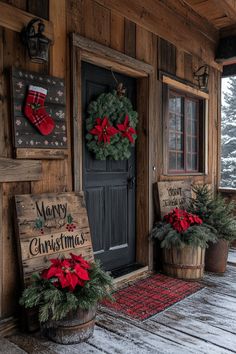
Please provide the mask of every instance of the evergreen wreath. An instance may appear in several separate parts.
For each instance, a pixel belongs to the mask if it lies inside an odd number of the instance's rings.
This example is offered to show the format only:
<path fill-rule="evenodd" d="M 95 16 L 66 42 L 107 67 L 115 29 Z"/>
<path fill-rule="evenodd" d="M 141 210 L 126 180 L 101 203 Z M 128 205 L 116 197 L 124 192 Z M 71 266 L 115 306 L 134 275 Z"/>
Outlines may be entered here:
<path fill-rule="evenodd" d="M 88 150 L 95 154 L 96 159 L 100 160 L 104 160 L 107 158 L 114 160 L 123 160 L 128 159 L 131 155 L 131 148 L 134 144 L 137 137 L 136 128 L 138 121 L 138 114 L 133 108 L 131 101 L 117 90 L 115 90 L 111 93 L 102 93 L 96 100 L 91 102 L 88 107 L 88 117 L 86 121 L 86 128 L 87 132 L 86 137 Z"/>

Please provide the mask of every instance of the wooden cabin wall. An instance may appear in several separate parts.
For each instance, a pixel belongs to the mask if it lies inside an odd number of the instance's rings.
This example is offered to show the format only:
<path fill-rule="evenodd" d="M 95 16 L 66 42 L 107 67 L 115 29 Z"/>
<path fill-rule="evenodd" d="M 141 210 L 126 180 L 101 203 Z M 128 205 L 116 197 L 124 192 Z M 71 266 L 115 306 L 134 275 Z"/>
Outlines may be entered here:
<path fill-rule="evenodd" d="M 149 138 L 149 149 L 150 153 L 146 168 L 144 168 L 142 179 L 152 184 L 159 180 L 175 180 L 184 178 L 175 176 L 169 177 L 163 175 L 163 128 L 161 106 L 162 94 L 161 83 L 158 79 L 158 70 L 162 69 L 189 81 L 193 82 L 193 71 L 203 63 L 199 58 L 176 47 L 145 28 L 140 26 L 124 17 L 124 15 L 104 5 L 108 1 L 84 0 L 46 0 L 42 1 L 34 0 L 8 0 L 7 2 L 19 8 L 49 19 L 53 22 L 54 26 L 55 41 L 51 51 L 49 65 L 39 65 L 30 63 L 19 41 L 19 34 L 5 28 L 0 28 L 0 113 L 1 117 L 0 142 L 0 157 L 13 157 L 10 119 L 9 80 L 8 70 L 11 65 L 34 71 L 47 73 L 66 79 L 68 131 L 69 146 L 73 147 L 71 126 L 72 122 L 71 105 L 70 52 L 68 34 L 74 32 L 133 57 L 153 65 L 154 71 L 150 79 L 150 86 L 143 89 L 149 89 L 150 99 L 149 109 L 151 113 L 148 130 L 144 132 Z M 17 269 L 17 259 L 15 248 L 12 207 L 12 196 L 16 194 L 67 191 L 73 190 L 72 182 L 73 168 L 71 161 L 71 154 L 74 149 L 70 149 L 68 158 L 61 160 L 42 160 L 43 175 L 41 181 L 6 183 L 0 183 L 0 230 L 1 253 L 0 258 L 0 276 L 2 280 L 0 284 L 0 317 L 11 316 L 15 310 L 18 298 L 16 291 L 19 285 Z M 216 186 L 217 178 L 217 158 L 218 114 L 219 104 L 218 88 L 220 73 L 216 69 L 210 68 L 209 91 L 210 96 L 209 105 L 208 164 L 209 171 L 207 176 L 197 176 L 193 178 L 194 181 L 211 183 Z M 152 191 L 144 185 L 143 193 L 149 193 L 149 205 L 143 205 L 144 215 L 138 227 L 143 228 L 142 223 L 148 223 L 150 228 L 153 218 L 148 220 L 149 213 L 154 216 L 152 201 Z M 138 244 L 139 259 L 142 259 L 143 248 Z M 142 204 L 142 195 L 136 197 Z M 189 34 L 191 41 L 191 30 Z"/>
<path fill-rule="evenodd" d="M 58 37 L 63 30 L 62 40 L 55 38 L 55 43 L 50 54 L 50 63 L 46 64 L 37 64 L 30 62 L 20 41 L 20 37 L 18 33 L 6 28 L 0 27 L 0 115 L 1 119 L 0 138 L 0 157 L 13 158 L 13 154 L 11 130 L 10 97 L 10 89 L 9 68 L 13 66 L 32 71 L 39 72 L 65 78 L 66 64 L 66 37 L 65 20 L 63 28 L 63 17 L 65 18 L 65 7 L 63 13 L 58 14 L 59 11 L 63 11 L 63 6 L 56 7 L 60 1 L 54 1 L 42 0 L 9 0 L 4 2 L 35 15 L 47 19 L 49 18 L 49 11 L 51 18 L 56 17 L 54 28 Z M 68 191 L 72 190 L 70 151 L 68 158 L 64 160 L 42 160 L 42 179 L 39 181 L 0 183 L 0 221 L 0 317 L 6 317 L 11 315 L 15 312 L 18 302 L 20 286 L 17 257 L 15 244 L 14 225 L 14 217 L 13 213 L 14 207 L 13 200 L 13 196 L 17 194 L 42 193 L 64 191 Z M 70 137 L 69 124 L 69 111 L 67 111 L 68 119 L 68 138 Z M 58 21 L 58 16 L 62 16 L 59 24 Z"/>

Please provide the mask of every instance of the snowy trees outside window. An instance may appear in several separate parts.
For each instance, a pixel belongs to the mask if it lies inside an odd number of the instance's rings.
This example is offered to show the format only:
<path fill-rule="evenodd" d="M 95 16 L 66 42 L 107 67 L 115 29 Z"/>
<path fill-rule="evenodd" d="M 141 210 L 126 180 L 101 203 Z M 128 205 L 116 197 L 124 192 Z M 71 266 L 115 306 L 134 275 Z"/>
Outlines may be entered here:
<path fill-rule="evenodd" d="M 222 112 L 221 131 L 221 188 L 236 188 L 236 76 L 232 77 L 228 78 L 222 78 L 222 107 L 221 114 Z"/>

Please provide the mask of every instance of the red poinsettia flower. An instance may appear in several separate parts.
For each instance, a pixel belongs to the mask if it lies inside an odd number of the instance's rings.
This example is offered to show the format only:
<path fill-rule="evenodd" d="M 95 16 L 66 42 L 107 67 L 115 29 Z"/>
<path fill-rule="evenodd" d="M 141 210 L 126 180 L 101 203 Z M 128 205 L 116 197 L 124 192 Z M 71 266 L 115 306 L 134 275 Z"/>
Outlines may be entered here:
<path fill-rule="evenodd" d="M 110 143 L 110 138 L 119 132 L 119 131 L 112 126 L 111 127 L 109 120 L 108 121 L 108 117 L 105 116 L 103 119 L 99 118 L 96 119 L 96 124 L 94 128 L 89 131 L 90 134 L 99 136 L 98 137 L 98 140 L 99 142 Z"/>
<path fill-rule="evenodd" d="M 44 279 L 50 280 L 54 286 L 63 288 L 67 288 L 73 292 L 77 286 L 83 287 L 86 281 L 90 280 L 88 270 L 90 268 L 90 264 L 80 256 L 75 255 L 71 254 L 71 258 L 61 259 L 52 259 L 50 260 L 52 264 L 49 268 L 45 270 L 41 273 L 41 277 Z"/>
<path fill-rule="evenodd" d="M 127 115 L 126 114 L 125 119 L 123 124 L 118 124 L 117 127 L 118 128 L 121 133 L 122 131 L 122 137 L 124 137 L 128 138 L 131 143 L 134 143 L 134 140 L 132 135 L 136 134 L 136 130 L 134 128 L 130 127 L 129 122 L 129 116 Z"/>
<path fill-rule="evenodd" d="M 171 211 L 171 212 L 164 216 L 164 220 L 171 225 L 174 229 L 180 233 L 181 233 L 187 230 L 191 225 L 198 224 L 202 224 L 202 219 L 201 219 L 196 215 L 187 212 L 187 211 L 180 209 L 176 208 Z"/>
<path fill-rule="evenodd" d="M 86 261 L 81 255 L 77 255 L 70 253 L 71 259 L 76 262 L 80 264 L 84 269 L 90 269 L 91 267 L 89 263 L 89 262 Z"/>

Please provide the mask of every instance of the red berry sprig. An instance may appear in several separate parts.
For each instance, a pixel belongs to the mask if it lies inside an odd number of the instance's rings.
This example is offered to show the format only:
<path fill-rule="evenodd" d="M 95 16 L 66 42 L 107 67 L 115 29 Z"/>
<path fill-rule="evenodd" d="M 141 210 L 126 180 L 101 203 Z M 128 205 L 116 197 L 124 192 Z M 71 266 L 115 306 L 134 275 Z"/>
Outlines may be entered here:
<path fill-rule="evenodd" d="M 73 224 L 68 224 L 67 223 L 66 228 L 69 232 L 73 232 L 75 230 L 76 226 L 76 225 L 72 223 Z"/>

